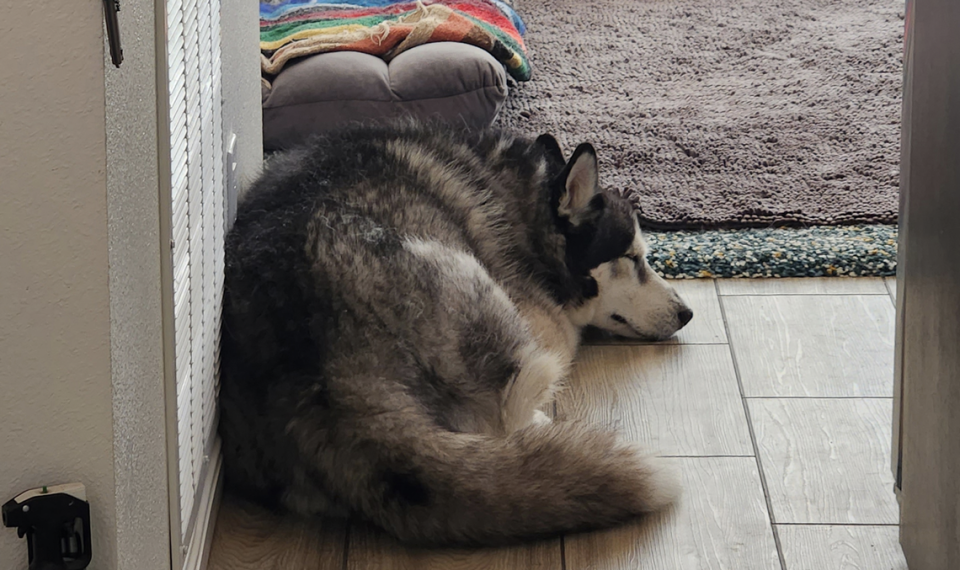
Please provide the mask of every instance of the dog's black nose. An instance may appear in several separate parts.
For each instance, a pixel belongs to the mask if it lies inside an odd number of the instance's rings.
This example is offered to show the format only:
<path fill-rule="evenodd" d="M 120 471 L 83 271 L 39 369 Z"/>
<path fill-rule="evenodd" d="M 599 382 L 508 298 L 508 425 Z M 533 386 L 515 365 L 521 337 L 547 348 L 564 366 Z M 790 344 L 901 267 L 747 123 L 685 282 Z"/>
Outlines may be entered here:
<path fill-rule="evenodd" d="M 693 312 L 690 308 L 686 308 L 678 312 L 678 316 L 681 326 L 682 327 L 688 324 L 692 320 L 693 316 Z"/>

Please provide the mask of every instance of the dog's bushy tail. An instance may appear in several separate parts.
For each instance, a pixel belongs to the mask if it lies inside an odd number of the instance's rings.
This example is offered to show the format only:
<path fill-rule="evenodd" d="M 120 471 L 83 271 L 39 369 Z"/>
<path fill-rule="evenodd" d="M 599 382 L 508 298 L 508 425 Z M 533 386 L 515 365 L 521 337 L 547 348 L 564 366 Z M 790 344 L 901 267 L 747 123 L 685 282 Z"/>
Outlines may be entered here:
<path fill-rule="evenodd" d="M 527 427 L 503 438 L 445 431 L 438 428 L 405 443 L 395 440 L 391 455 L 396 466 L 381 474 L 379 487 L 383 496 L 369 497 L 358 505 L 366 517 L 403 541 L 424 544 L 495 545 L 561 533 L 608 527 L 666 506 L 676 498 L 679 492 L 676 470 L 662 460 L 640 454 L 636 448 L 619 441 L 614 434 L 572 423 L 554 423 Z"/>

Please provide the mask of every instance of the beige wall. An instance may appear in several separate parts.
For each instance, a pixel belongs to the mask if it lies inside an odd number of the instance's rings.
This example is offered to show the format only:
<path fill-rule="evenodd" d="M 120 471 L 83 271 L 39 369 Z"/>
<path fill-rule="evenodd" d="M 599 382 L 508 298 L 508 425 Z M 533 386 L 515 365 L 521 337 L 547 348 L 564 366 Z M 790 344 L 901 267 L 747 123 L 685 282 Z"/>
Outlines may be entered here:
<path fill-rule="evenodd" d="M 104 49 L 101 0 L 43 1 L 38 3 L 0 2 L 0 205 L 0 502 L 36 485 L 75 481 L 86 484 L 93 511 L 94 569 L 160 570 L 170 568 L 167 440 L 164 431 L 165 408 L 160 260 L 170 252 L 162 247 L 159 216 L 155 9 L 165 2 L 126 3 L 120 15 L 125 60 L 120 69 L 113 68 Z M 259 172 L 262 157 L 256 3 L 231 4 L 222 17 L 224 133 L 237 133 L 237 171 L 241 189 Z M 27 544 L 12 531 L 0 528 L 0 569 L 25 567 Z"/>
<path fill-rule="evenodd" d="M 237 2 L 222 0 L 223 11 L 221 16 L 222 36 L 221 49 L 223 70 L 222 77 L 223 97 L 223 132 L 228 141 L 231 133 L 237 133 L 237 170 L 241 193 L 259 173 L 262 165 L 262 111 L 260 94 L 259 7 L 257 2 Z"/>
<path fill-rule="evenodd" d="M 4 501 L 23 490 L 41 484 L 80 481 L 86 485 L 94 519 L 94 568 L 115 569 L 116 543 L 108 281 L 107 217 L 101 1 L 97 0 L 0 2 L 0 269 L 0 500 Z M 0 569 L 25 568 L 26 546 L 12 530 L 0 529 Z"/>

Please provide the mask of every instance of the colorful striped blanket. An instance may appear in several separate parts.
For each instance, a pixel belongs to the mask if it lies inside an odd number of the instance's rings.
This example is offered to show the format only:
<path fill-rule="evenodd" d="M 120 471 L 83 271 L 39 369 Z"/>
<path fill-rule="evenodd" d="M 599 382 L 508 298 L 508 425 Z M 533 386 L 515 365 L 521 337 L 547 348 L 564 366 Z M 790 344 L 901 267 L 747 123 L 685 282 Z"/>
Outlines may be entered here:
<path fill-rule="evenodd" d="M 260 3 L 260 37 L 262 73 L 275 76 L 291 59 L 332 51 L 357 51 L 379 56 L 389 60 L 415 46 L 432 42 L 450 41 L 471 44 L 486 50 L 504 64 L 511 76 L 521 82 L 530 79 L 530 67 L 523 42 L 524 24 L 514 10 L 503 0 L 265 0 Z"/>

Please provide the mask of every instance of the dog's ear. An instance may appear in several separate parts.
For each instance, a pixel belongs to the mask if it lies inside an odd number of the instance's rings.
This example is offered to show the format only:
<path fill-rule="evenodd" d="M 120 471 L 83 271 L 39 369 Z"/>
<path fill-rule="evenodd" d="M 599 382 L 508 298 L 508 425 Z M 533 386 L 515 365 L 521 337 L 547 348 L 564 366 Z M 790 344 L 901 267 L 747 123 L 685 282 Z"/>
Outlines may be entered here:
<path fill-rule="evenodd" d="M 559 163 L 564 163 L 565 161 L 562 149 L 555 137 L 547 133 L 543 133 L 536 140 L 536 144 L 542 147 L 549 158 Z"/>
<path fill-rule="evenodd" d="M 591 200 L 599 193 L 598 161 L 593 146 L 588 143 L 584 143 L 578 146 L 562 174 L 563 186 L 558 206 L 558 213 L 562 216 L 568 218 L 573 225 L 578 225 L 579 220 L 587 213 Z"/>

